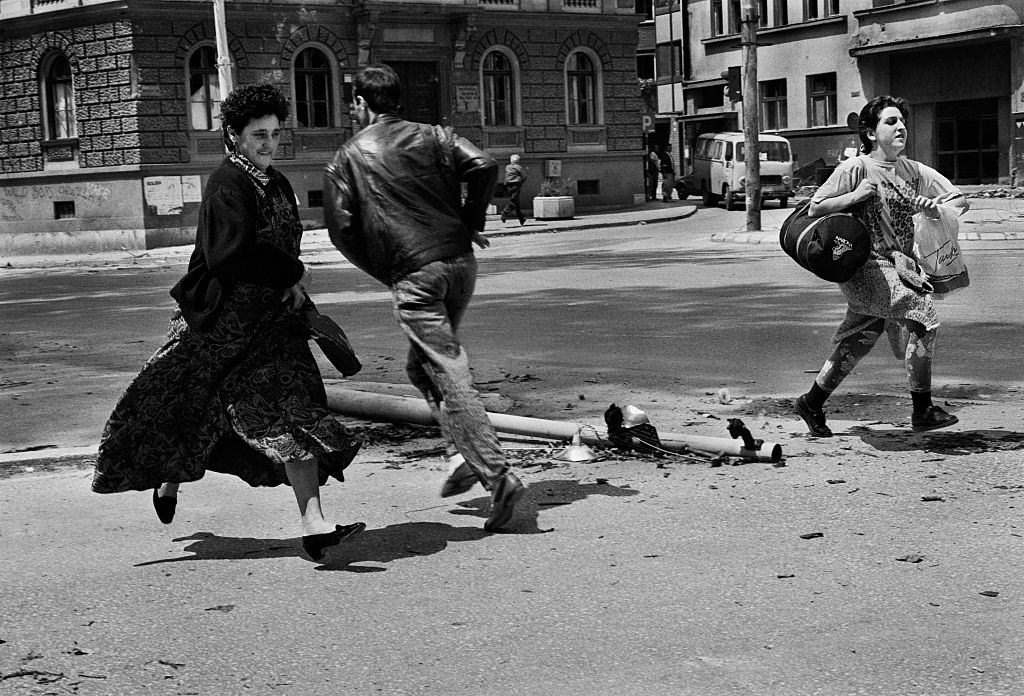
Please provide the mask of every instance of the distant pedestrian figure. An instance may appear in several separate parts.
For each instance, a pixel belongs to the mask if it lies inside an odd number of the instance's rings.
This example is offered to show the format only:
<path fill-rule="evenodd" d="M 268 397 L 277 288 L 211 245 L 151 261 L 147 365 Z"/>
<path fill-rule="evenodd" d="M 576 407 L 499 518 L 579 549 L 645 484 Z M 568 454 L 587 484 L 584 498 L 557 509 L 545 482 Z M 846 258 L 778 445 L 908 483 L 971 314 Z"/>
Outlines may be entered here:
<path fill-rule="evenodd" d="M 525 218 L 521 209 L 520 196 L 523 185 L 526 179 L 525 168 L 520 165 L 520 156 L 513 153 L 510 157 L 510 162 L 505 168 L 505 185 L 509 199 L 501 212 L 501 220 L 504 224 L 508 216 L 514 213 L 521 225 L 525 224 Z"/>
<path fill-rule="evenodd" d="M 397 321 L 411 343 L 406 368 L 410 381 L 421 391 L 448 444 L 450 472 L 441 489 L 442 498 L 467 491 L 478 481 L 491 493 L 491 512 L 483 528 L 497 530 L 511 519 L 516 505 L 526 488 L 509 469 L 500 443 L 473 383 L 468 357 L 456 334 L 475 287 L 477 263 L 473 253 L 473 242 L 482 248 L 490 244 L 482 232 L 498 174 L 498 165 L 491 157 L 447 128 L 406 121 L 396 115 L 401 96 L 398 75 L 389 66 L 375 65 L 364 68 L 354 77 L 354 111 L 361 130 L 341 146 L 326 169 L 324 185 L 324 213 L 331 240 L 352 263 L 390 288 Z"/>
<path fill-rule="evenodd" d="M 659 149 L 658 154 L 660 166 L 662 197 L 664 202 L 671 202 L 674 185 L 674 180 L 675 172 L 673 159 L 663 144 Z"/>
<path fill-rule="evenodd" d="M 843 210 L 851 211 L 866 223 L 871 233 L 872 255 L 850 280 L 839 285 L 848 303 L 846 316 L 834 335 L 835 346 L 808 392 L 796 399 L 796 413 L 803 419 L 814 437 L 829 437 L 833 434 L 826 422 L 823 404 L 873 346 L 884 331 L 888 333 L 895 352 L 903 354 L 913 406 L 911 424 L 916 432 L 951 426 L 959 420 L 931 402 L 931 367 L 938 320 L 927 281 L 923 277 L 913 256 L 914 236 L 913 214 L 920 212 L 933 219 L 939 216 L 938 206 L 943 203 L 966 211 L 969 202 L 940 172 L 902 155 L 907 143 L 907 101 L 887 95 L 872 99 L 861 111 L 858 124 L 863 153 L 842 162 L 812 197 L 809 213 L 812 218 Z"/>
<path fill-rule="evenodd" d="M 658 200 L 658 193 L 660 178 L 660 159 L 654 145 L 651 145 L 645 159 L 647 177 L 646 181 L 647 185 L 647 190 L 646 201 L 654 201 Z"/>
<path fill-rule="evenodd" d="M 230 153 L 210 176 L 202 197 L 196 242 L 185 276 L 170 290 L 179 307 L 172 316 L 167 342 L 150 359 L 119 400 L 103 431 L 92 487 L 98 494 L 152 489 L 155 512 L 166 525 L 174 519 L 179 484 L 201 479 L 208 470 L 235 475 L 253 487 L 291 484 L 300 510 L 303 549 L 316 561 L 326 548 L 363 531 L 365 524 L 333 525 L 323 518 L 318 488 L 331 476 L 343 482 L 343 472 L 358 451 L 361 440 L 328 413 L 324 384 L 308 344 L 310 332 L 299 319 L 299 311 L 308 300 L 302 282 L 306 270 L 299 258 L 302 231 L 293 191 L 287 179 L 271 165 L 288 113 L 288 102 L 275 86 L 264 84 L 239 86 L 222 102 L 223 136 Z"/>

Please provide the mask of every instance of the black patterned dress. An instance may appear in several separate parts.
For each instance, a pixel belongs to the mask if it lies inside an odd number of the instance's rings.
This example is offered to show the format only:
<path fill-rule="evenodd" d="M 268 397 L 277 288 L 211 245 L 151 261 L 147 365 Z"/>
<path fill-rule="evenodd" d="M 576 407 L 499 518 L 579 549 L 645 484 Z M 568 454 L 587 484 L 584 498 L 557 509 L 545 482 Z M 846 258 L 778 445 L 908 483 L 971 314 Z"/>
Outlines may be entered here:
<path fill-rule="evenodd" d="M 171 319 L 167 343 L 152 356 L 121 397 L 103 430 L 92 488 L 98 494 L 152 489 L 164 482 L 186 482 L 201 479 L 207 470 L 235 475 L 254 487 L 286 484 L 285 463 L 316 459 L 321 486 L 331 476 L 339 480 L 362 444 L 356 434 L 330 416 L 323 381 L 308 344 L 309 331 L 281 302 L 283 289 L 298 279 L 273 277 L 275 268 L 297 263 L 302 232 L 288 180 L 271 168 L 267 177 L 239 157 L 231 157 L 214 174 L 204 193 L 203 216 L 190 269 L 201 292 L 176 294 L 180 306 Z M 225 229 L 255 236 L 240 245 Z M 253 282 L 262 271 L 269 285 Z"/>

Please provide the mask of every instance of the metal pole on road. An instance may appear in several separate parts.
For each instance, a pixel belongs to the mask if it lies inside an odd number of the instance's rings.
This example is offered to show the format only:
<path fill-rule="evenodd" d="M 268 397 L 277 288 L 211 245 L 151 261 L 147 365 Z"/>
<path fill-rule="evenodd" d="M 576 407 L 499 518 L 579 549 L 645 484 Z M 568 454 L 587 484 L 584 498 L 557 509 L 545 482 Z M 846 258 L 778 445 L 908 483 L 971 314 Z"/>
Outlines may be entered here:
<path fill-rule="evenodd" d="M 756 36 L 758 23 L 758 7 L 755 0 L 741 0 L 741 37 L 743 68 L 743 129 L 745 138 L 745 153 L 744 157 L 746 180 L 745 192 L 747 217 L 746 230 L 750 232 L 759 231 L 761 227 L 761 219 L 759 125 L 759 107 Z"/>
<path fill-rule="evenodd" d="M 217 56 L 218 78 L 221 101 L 233 90 L 232 66 L 228 46 L 226 30 L 224 0 L 213 0 Z"/>

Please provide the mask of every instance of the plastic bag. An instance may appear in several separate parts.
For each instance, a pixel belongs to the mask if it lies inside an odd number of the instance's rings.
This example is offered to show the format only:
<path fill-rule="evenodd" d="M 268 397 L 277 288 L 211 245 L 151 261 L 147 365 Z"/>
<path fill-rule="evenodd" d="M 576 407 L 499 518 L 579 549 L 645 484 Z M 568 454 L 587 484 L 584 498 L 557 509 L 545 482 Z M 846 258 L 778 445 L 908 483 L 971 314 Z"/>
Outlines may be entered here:
<path fill-rule="evenodd" d="M 934 295 L 941 296 L 969 285 L 970 281 L 969 276 L 958 241 L 958 209 L 945 205 L 939 205 L 939 218 L 933 220 L 922 213 L 914 214 L 914 253 L 927 279 L 934 286 Z"/>

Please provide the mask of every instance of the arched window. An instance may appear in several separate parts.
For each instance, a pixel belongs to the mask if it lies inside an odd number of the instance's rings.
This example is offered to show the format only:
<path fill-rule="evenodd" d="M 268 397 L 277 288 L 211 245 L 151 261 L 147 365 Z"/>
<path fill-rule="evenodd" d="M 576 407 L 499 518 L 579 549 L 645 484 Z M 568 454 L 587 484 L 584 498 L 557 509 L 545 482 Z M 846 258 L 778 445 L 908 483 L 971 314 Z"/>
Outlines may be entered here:
<path fill-rule="evenodd" d="M 310 47 L 299 52 L 294 60 L 295 100 L 295 117 L 297 126 L 301 128 L 324 128 L 333 126 L 333 96 L 331 67 L 325 54 L 320 50 Z"/>
<path fill-rule="evenodd" d="M 219 121 L 221 97 L 220 93 L 216 51 L 213 46 L 205 45 L 196 49 L 189 58 L 189 97 L 190 125 L 193 130 L 217 130 L 221 127 Z"/>
<path fill-rule="evenodd" d="M 568 106 L 568 124 L 573 125 L 598 125 L 598 74 L 594 59 L 587 53 L 583 51 L 577 51 L 569 55 L 566 66 L 566 83 Z"/>
<path fill-rule="evenodd" d="M 45 59 L 41 72 L 43 78 L 42 90 L 43 94 L 45 134 L 47 140 L 65 139 L 77 137 L 74 91 L 70 61 L 63 53 L 55 52 Z"/>
<path fill-rule="evenodd" d="M 516 126 L 516 70 L 512 59 L 501 50 L 492 50 L 485 55 L 482 66 L 483 117 L 485 126 Z"/>

